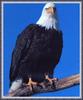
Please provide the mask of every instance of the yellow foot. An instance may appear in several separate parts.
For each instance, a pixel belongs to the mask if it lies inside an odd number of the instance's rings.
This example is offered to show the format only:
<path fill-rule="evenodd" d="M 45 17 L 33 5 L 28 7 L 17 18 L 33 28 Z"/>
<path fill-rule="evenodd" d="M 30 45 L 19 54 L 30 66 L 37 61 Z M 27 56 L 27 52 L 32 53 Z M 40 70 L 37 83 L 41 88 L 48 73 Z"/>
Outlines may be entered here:
<path fill-rule="evenodd" d="M 31 76 L 29 79 L 29 82 L 25 85 L 29 86 L 31 91 L 32 91 L 32 87 L 33 85 L 37 85 L 37 82 L 33 82 L 31 79 Z"/>
<path fill-rule="evenodd" d="M 59 79 L 55 78 L 52 78 L 52 79 L 48 77 L 50 76 L 46 75 L 45 76 L 46 81 L 47 80 L 52 84 L 53 81 L 57 81 Z"/>

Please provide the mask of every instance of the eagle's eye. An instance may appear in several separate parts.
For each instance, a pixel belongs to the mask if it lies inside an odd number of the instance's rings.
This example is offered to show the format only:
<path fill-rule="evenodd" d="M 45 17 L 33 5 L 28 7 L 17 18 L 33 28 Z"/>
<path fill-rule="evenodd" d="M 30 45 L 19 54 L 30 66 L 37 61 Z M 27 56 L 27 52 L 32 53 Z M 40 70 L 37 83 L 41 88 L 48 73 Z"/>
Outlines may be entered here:
<path fill-rule="evenodd" d="M 49 13 L 54 14 L 55 14 L 56 10 L 56 8 L 54 7 L 48 7 L 50 8 L 46 8 L 46 11 L 49 15 Z"/>

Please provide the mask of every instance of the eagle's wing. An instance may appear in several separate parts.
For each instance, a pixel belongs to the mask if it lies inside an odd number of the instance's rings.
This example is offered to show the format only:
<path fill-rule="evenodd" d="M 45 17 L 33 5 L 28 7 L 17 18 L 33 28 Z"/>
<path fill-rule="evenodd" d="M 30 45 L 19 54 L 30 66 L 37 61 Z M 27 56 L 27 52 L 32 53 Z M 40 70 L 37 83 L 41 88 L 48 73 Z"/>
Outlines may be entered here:
<path fill-rule="evenodd" d="M 33 24 L 32 24 L 28 26 L 17 38 L 15 47 L 12 54 L 12 57 L 10 71 L 10 77 L 9 75 L 10 79 L 10 86 L 11 84 L 11 83 L 15 78 L 16 75 L 14 74 L 16 74 L 19 67 L 18 65 L 22 56 L 23 52 L 27 45 L 28 50 L 29 49 L 31 42 L 31 41 L 33 37 L 33 32 L 34 28 L 33 30 Z"/>
<path fill-rule="evenodd" d="M 57 65 L 59 61 L 61 56 L 63 45 L 63 38 L 62 31 L 59 31 L 58 34 L 57 40 L 58 38 L 57 43 L 57 52 L 56 55 L 57 53 L 56 59 L 56 63 Z"/>

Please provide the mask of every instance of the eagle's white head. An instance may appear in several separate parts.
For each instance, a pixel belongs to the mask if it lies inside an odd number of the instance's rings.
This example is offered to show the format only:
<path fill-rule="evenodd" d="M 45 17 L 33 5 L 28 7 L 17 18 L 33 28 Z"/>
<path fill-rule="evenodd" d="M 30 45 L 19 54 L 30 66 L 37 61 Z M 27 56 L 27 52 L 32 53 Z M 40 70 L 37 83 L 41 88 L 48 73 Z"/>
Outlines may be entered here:
<path fill-rule="evenodd" d="M 56 8 L 54 3 L 50 2 L 46 4 L 43 9 L 41 16 L 37 22 L 36 24 L 37 24 L 41 26 L 47 28 L 45 29 L 50 29 L 51 28 L 52 29 L 53 28 L 57 30 L 58 26 L 57 28 L 57 21 Z"/>

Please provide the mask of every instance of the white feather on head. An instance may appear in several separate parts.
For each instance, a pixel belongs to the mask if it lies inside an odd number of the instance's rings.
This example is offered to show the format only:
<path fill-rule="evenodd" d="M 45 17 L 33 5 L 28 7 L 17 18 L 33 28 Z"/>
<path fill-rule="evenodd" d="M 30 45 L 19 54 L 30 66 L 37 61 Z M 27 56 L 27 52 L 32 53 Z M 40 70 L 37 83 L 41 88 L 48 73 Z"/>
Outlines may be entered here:
<path fill-rule="evenodd" d="M 41 26 L 46 28 L 47 29 L 52 29 L 53 28 L 57 30 L 58 29 L 57 24 L 57 17 L 56 19 L 57 15 L 56 14 L 52 15 L 47 13 L 46 10 L 46 8 L 53 7 L 54 9 L 55 5 L 55 4 L 51 2 L 50 2 L 48 3 L 47 3 L 44 7 L 42 11 L 41 17 L 39 19 L 36 24 L 40 25 Z"/>

